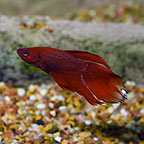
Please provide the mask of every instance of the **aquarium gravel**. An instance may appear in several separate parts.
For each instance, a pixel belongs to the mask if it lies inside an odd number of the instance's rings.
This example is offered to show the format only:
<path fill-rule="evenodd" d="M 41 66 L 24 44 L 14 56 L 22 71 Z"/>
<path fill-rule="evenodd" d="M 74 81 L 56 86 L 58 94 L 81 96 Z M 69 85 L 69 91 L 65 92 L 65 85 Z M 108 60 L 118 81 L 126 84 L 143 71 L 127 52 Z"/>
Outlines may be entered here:
<path fill-rule="evenodd" d="M 0 143 L 5 144 L 59 144 L 57 143 L 64 144 L 144 144 L 144 87 L 136 87 L 134 82 L 127 81 L 126 86 L 127 90 L 129 91 L 128 98 L 124 103 L 112 104 L 107 105 L 103 106 L 102 105 L 92 106 L 85 101 L 83 97 L 79 96 L 76 94 L 61 90 L 56 84 L 52 83 L 48 84 L 36 85 L 30 85 L 27 87 L 15 87 L 10 84 L 7 84 L 3 82 L 0 82 Z"/>

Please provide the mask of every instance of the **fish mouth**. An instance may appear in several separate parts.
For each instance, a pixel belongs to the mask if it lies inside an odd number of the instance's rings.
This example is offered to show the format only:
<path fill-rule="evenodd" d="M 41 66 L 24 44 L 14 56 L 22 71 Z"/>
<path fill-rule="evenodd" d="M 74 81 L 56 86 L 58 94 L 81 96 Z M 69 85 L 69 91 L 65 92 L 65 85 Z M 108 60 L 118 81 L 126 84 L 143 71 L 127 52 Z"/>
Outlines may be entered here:
<path fill-rule="evenodd" d="M 22 56 L 22 52 L 21 52 L 23 48 L 19 48 L 17 51 L 17 53 L 21 58 Z"/>

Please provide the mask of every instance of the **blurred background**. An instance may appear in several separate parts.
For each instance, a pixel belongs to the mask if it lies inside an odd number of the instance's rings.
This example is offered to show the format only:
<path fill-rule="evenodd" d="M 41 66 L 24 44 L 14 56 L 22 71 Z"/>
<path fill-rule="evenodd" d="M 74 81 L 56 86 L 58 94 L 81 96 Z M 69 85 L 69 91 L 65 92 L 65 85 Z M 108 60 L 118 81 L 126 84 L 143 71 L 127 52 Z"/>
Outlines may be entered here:
<path fill-rule="evenodd" d="M 106 5 L 112 4 L 116 4 L 129 3 L 127 2 L 134 3 L 139 3 L 140 5 L 143 4 L 144 1 L 142 0 L 119 0 L 121 1 L 113 0 L 74 0 L 73 1 L 67 0 L 41 0 L 43 1 L 37 0 L 12 0 L 14 1 L 8 0 L 1 0 L 0 3 L 1 13 L 9 15 L 45 15 L 57 17 L 59 16 L 63 16 L 69 13 L 74 13 L 78 12 L 82 10 L 87 10 L 91 8 L 97 8 Z"/>
<path fill-rule="evenodd" d="M 30 143 L 38 144 L 42 143 L 47 144 L 55 144 L 59 143 L 66 144 L 144 144 L 144 53 L 144 0 L 55 0 L 0 0 L 0 143 L 13 144 L 32 144 Z M 75 50 L 85 50 L 98 55 L 104 59 L 115 73 L 122 77 L 124 85 L 129 93 L 128 98 L 124 103 L 112 104 L 105 106 L 92 106 L 87 103 L 84 98 L 75 94 L 61 90 L 49 75 L 23 62 L 17 55 L 16 50 L 20 48 L 34 47 L 35 46 L 49 46 L 60 49 Z"/>

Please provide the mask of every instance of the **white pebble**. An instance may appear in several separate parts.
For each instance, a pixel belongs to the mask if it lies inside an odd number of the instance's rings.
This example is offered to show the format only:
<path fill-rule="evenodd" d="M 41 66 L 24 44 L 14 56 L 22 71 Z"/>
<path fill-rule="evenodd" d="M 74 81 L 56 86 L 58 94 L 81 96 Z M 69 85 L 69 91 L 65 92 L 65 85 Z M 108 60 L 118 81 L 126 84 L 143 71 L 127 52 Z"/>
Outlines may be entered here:
<path fill-rule="evenodd" d="M 24 96 L 25 94 L 25 89 L 23 88 L 18 88 L 17 90 L 17 94 L 20 96 Z"/>
<path fill-rule="evenodd" d="M 52 110 L 54 108 L 54 104 L 50 102 L 49 105 L 49 106 Z"/>
<path fill-rule="evenodd" d="M 47 93 L 47 89 L 41 89 L 40 92 L 41 96 L 45 96 Z"/>
<path fill-rule="evenodd" d="M 120 103 L 115 103 L 112 105 L 114 109 L 117 109 L 120 105 Z"/>
<path fill-rule="evenodd" d="M 92 122 L 89 120 L 85 120 L 85 124 L 87 125 L 91 125 Z"/>
<path fill-rule="evenodd" d="M 61 137 L 57 137 L 56 136 L 55 141 L 60 142 L 61 142 L 62 137 L 61 139 Z"/>
<path fill-rule="evenodd" d="M 76 110 L 73 108 L 70 110 L 70 113 L 75 113 Z"/>
<path fill-rule="evenodd" d="M 65 98 L 61 95 L 54 95 L 51 99 L 51 101 L 60 100 L 58 101 L 63 101 L 64 99 Z"/>
<path fill-rule="evenodd" d="M 34 112 L 36 116 L 40 115 L 40 111 L 39 110 Z"/>
<path fill-rule="evenodd" d="M 62 123 L 58 120 L 55 120 L 53 121 L 57 124 L 58 124 Z"/>
<path fill-rule="evenodd" d="M 68 108 L 66 106 L 61 106 L 58 108 L 60 111 L 65 110 Z"/>
<path fill-rule="evenodd" d="M 75 137 L 73 139 L 74 142 L 78 141 L 78 139 L 79 138 Z"/>
<path fill-rule="evenodd" d="M 46 134 L 50 137 L 53 137 L 53 134 Z"/>
<path fill-rule="evenodd" d="M 71 134 L 74 133 L 74 129 L 72 128 L 70 128 L 69 131 Z"/>
<path fill-rule="evenodd" d="M 77 131 L 79 130 L 79 127 L 75 127 L 74 130 Z"/>
<path fill-rule="evenodd" d="M 16 140 L 12 140 L 12 142 L 13 144 L 17 144 L 18 141 Z"/>
<path fill-rule="evenodd" d="M 35 85 L 30 85 L 29 88 L 29 90 L 33 90 L 35 87 Z"/>
<path fill-rule="evenodd" d="M 35 106 L 39 109 L 43 109 L 47 106 L 46 105 L 42 103 L 39 103 Z"/>
<path fill-rule="evenodd" d="M 92 110 L 91 114 L 94 119 L 96 117 L 96 113 L 93 111 Z"/>
<path fill-rule="evenodd" d="M 98 141 L 100 139 L 96 137 L 93 138 L 94 141 Z"/>
<path fill-rule="evenodd" d="M 5 101 L 9 102 L 11 100 L 9 96 L 5 96 Z"/>
<path fill-rule="evenodd" d="M 49 89 L 51 88 L 51 85 L 47 85 L 46 88 Z"/>
<path fill-rule="evenodd" d="M 30 130 L 28 131 L 33 131 L 40 132 L 39 126 L 36 124 L 32 124 L 31 127 L 27 128 Z"/>
<path fill-rule="evenodd" d="M 32 124 L 31 127 L 33 128 L 34 127 L 38 127 L 38 125 L 36 124 Z"/>
<path fill-rule="evenodd" d="M 108 120 L 107 123 L 108 124 L 112 124 L 114 122 L 112 120 Z"/>
<path fill-rule="evenodd" d="M 65 100 L 64 99 L 64 98 L 61 94 L 59 97 L 58 95 L 58 100 L 61 101 Z"/>
<path fill-rule="evenodd" d="M 133 92 L 130 92 L 131 93 L 128 93 L 127 97 L 128 99 L 132 99 L 137 95 Z"/>
<path fill-rule="evenodd" d="M 32 124 L 31 127 L 28 128 L 29 131 L 33 131 L 40 132 L 39 126 L 36 124 Z"/>
<path fill-rule="evenodd" d="M 143 107 L 140 111 L 140 113 L 144 114 L 144 109 Z"/>
<path fill-rule="evenodd" d="M 127 116 L 128 114 L 128 113 L 125 109 L 121 109 L 120 112 L 123 116 Z"/>
<path fill-rule="evenodd" d="M 51 99 L 51 101 L 54 101 L 58 99 L 58 95 L 54 95 Z"/>
<path fill-rule="evenodd" d="M 107 109 L 108 113 L 113 113 L 114 109 L 113 107 L 110 107 Z"/>
<path fill-rule="evenodd" d="M 39 139 L 39 135 L 34 135 L 34 139 Z"/>
<path fill-rule="evenodd" d="M 131 81 L 126 81 L 126 85 L 130 86 L 128 85 L 132 86 L 135 86 L 137 84 L 135 82 Z"/>
<path fill-rule="evenodd" d="M 50 111 L 50 114 L 55 117 L 56 115 L 56 111 L 52 110 L 54 111 Z"/>
<path fill-rule="evenodd" d="M 28 131 L 32 131 L 32 128 L 30 127 L 28 127 Z"/>
<path fill-rule="evenodd" d="M 60 136 L 60 134 L 61 133 L 57 132 L 53 134 L 54 139 L 55 138 Z"/>
<path fill-rule="evenodd" d="M 94 106 L 96 109 L 100 109 L 98 108 L 101 106 L 98 105 Z"/>
<path fill-rule="evenodd" d="M 41 115 L 44 116 L 46 115 L 46 111 L 44 110 L 42 110 Z"/>
<path fill-rule="evenodd" d="M 0 86 L 5 86 L 5 83 L 4 82 L 0 82 Z"/>
<path fill-rule="evenodd" d="M 36 100 L 36 96 L 35 95 L 31 95 L 30 98 L 31 102 L 32 101 Z"/>

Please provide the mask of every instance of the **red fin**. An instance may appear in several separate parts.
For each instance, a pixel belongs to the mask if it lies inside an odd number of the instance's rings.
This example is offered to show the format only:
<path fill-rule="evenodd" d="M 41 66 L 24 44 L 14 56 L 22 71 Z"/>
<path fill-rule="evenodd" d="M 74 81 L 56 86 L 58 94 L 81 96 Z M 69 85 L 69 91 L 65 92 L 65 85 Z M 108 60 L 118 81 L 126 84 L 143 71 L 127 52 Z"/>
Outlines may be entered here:
<path fill-rule="evenodd" d="M 101 104 L 101 103 L 98 99 L 97 100 L 94 96 L 89 90 L 86 85 L 84 81 L 81 79 L 81 75 L 80 72 L 50 72 L 50 74 L 59 85 L 62 88 L 72 91 L 74 91 L 81 95 L 85 97 L 90 104 L 94 105 Z"/>
<path fill-rule="evenodd" d="M 75 57 L 79 59 L 80 59 L 84 60 L 98 63 L 102 64 L 108 68 L 110 68 L 106 63 L 100 56 L 92 54 L 86 51 L 74 50 L 65 50 L 65 51 L 70 53 L 71 54 Z"/>
<path fill-rule="evenodd" d="M 122 93 L 120 89 L 124 86 L 122 86 L 122 81 L 120 77 L 115 74 L 109 69 L 107 69 L 99 65 L 91 63 L 87 63 L 87 65 L 84 71 L 83 72 L 83 78 L 86 83 L 88 87 L 92 92 L 98 99 L 103 101 L 105 102 L 112 103 L 119 102 L 123 101 L 125 97 Z"/>
<path fill-rule="evenodd" d="M 64 75 L 62 73 L 58 72 L 51 72 L 49 73 L 52 77 L 62 89 L 72 91 L 74 91 L 74 89 L 71 89 L 73 88 L 68 86 L 68 82 L 64 79 Z"/>

